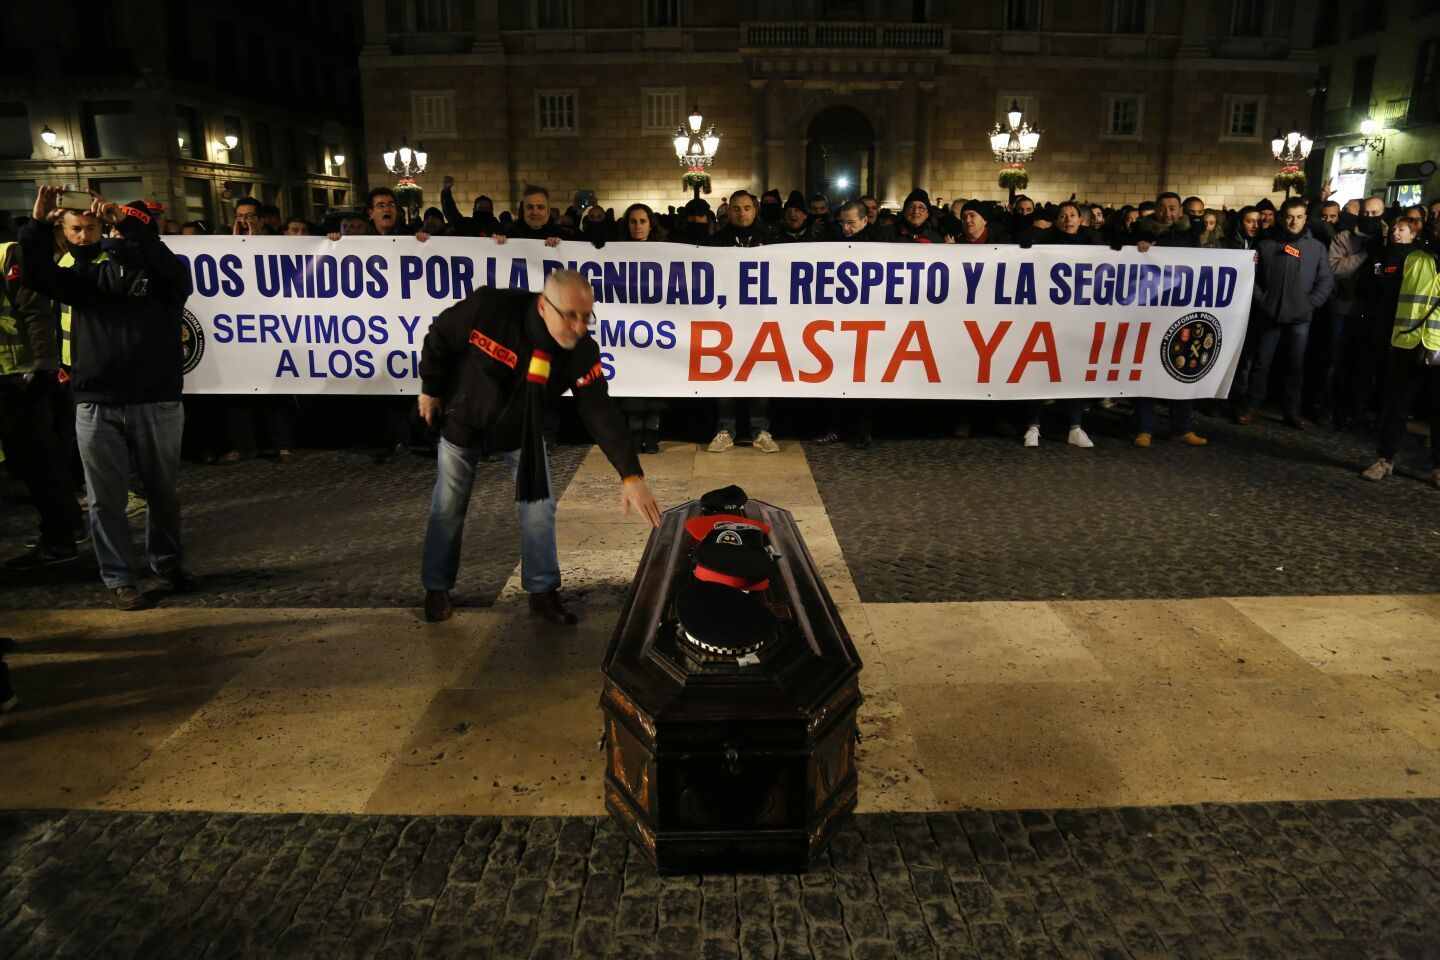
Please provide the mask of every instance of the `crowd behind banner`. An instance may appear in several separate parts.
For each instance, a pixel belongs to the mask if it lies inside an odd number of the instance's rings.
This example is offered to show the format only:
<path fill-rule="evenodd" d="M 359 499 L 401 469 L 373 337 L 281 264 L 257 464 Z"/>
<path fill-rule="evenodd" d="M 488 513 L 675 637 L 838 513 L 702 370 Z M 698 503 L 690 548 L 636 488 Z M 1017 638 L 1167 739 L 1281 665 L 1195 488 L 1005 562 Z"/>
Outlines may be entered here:
<path fill-rule="evenodd" d="M 1167 193 L 1116 209 L 1074 200 L 1041 204 L 1021 195 L 1012 203 L 933 197 L 917 187 L 897 210 L 883 209 L 871 195 L 837 206 L 822 195 L 736 192 L 712 205 L 702 198 L 661 212 L 639 202 L 617 212 L 584 193 L 585 205 L 557 203 L 543 187 L 526 187 L 513 214 L 482 195 L 463 207 L 447 176 L 437 206 L 411 219 L 391 189 L 370 190 L 365 207 L 312 223 L 247 197 L 235 202 L 233 223 L 218 228 L 201 221 L 178 223 L 152 205 L 163 234 L 269 236 L 448 236 L 606 243 L 612 239 L 740 248 L 798 242 L 1060 245 L 1227 248 L 1256 251 L 1256 283 L 1249 332 L 1227 405 L 1200 401 L 1200 412 L 1250 424 L 1259 406 L 1275 398 L 1284 421 L 1297 430 L 1315 424 L 1367 432 L 1378 437 L 1378 460 L 1363 472 L 1374 480 L 1389 474 L 1408 417 L 1427 404 L 1433 429 L 1440 417 L 1440 369 L 1419 361 L 1425 349 L 1401 350 L 1396 316 L 1440 290 L 1401 290 L 1410 254 L 1440 251 L 1440 204 L 1387 209 L 1379 197 L 1362 201 L 1288 200 L 1278 209 L 1268 198 L 1237 210 L 1213 210 L 1199 197 Z M 260 455 L 289 461 L 303 432 L 308 444 L 363 446 L 378 464 L 433 449 L 434 438 L 416 418 L 413 398 L 186 397 L 185 451 L 194 461 L 227 465 Z M 915 421 L 880 401 L 856 400 L 809 404 L 779 399 L 686 401 L 623 398 L 637 449 L 655 453 L 662 436 L 708 440 L 708 450 L 720 454 L 747 439 L 765 453 L 778 450 L 771 414 L 783 417 L 790 433 L 828 444 L 845 440 L 862 447 Z M 1092 401 L 1040 402 L 931 402 L 932 425 L 959 438 L 984 428 L 1037 447 L 1043 422 L 1054 419 L 1070 445 L 1092 447 L 1085 425 Z M 1176 442 L 1203 447 L 1195 401 L 1168 401 L 1170 435 Z M 1134 445 L 1148 448 L 1156 438 L 1156 401 L 1129 400 Z M 1419 314 L 1417 349 L 1440 337 L 1440 323 Z M 64 257 L 69 241 L 57 226 L 54 256 Z M 22 447 L 10 422 L 8 447 Z M 1430 479 L 1440 487 L 1440 458 Z M 1115 411 L 1120 403 L 1099 401 L 1094 404 Z"/>

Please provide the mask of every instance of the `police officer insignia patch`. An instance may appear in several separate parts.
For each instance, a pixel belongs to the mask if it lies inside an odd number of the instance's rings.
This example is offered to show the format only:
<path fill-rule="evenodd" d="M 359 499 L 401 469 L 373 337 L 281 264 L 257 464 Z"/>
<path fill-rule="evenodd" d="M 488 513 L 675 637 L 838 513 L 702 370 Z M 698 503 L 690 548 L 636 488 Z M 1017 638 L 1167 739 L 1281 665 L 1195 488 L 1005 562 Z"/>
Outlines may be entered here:
<path fill-rule="evenodd" d="M 1210 370 L 1219 356 L 1222 338 L 1220 323 L 1214 315 L 1204 312 L 1193 312 L 1178 319 L 1169 329 L 1161 341 L 1161 359 L 1166 372 L 1182 383 L 1193 383 L 1204 377 Z"/>
<path fill-rule="evenodd" d="M 198 366 L 203 357 L 205 347 L 204 332 L 200 322 L 189 309 L 184 309 L 180 331 L 181 341 L 182 373 L 188 375 Z"/>

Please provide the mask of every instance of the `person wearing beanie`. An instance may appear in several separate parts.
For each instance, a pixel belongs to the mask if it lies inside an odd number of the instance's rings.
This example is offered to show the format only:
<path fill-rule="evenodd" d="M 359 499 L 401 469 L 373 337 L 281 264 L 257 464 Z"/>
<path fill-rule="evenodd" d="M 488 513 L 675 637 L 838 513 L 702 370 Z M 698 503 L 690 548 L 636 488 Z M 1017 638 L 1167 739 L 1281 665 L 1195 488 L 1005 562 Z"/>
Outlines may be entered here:
<path fill-rule="evenodd" d="M 176 490 L 183 428 L 181 331 L 184 306 L 192 290 L 189 268 L 161 241 L 157 217 L 142 200 L 124 207 L 95 195 L 89 211 L 95 218 L 118 229 L 120 240 L 106 243 L 97 256 L 77 257 L 66 267 L 53 261 L 54 225 L 67 213 L 56 206 L 63 188 L 43 185 L 38 192 L 31 221 L 20 233 L 23 285 L 70 308 L 74 349 L 71 366 L 78 443 L 90 498 L 90 527 L 101 577 L 117 609 L 138 611 L 151 603 L 137 588 L 137 572 L 126 512 L 132 463 L 147 495 L 146 551 L 149 568 L 175 593 L 193 590 L 196 582 L 185 568 L 181 537 L 181 512 Z"/>
<path fill-rule="evenodd" d="M 807 209 L 803 197 L 799 191 L 793 191 L 784 206 L 781 222 L 778 226 L 778 241 L 786 243 L 795 242 L 813 242 L 825 239 L 822 218 L 812 216 Z"/>
<path fill-rule="evenodd" d="M 515 474 L 514 494 L 521 527 L 521 584 L 528 595 L 530 613 L 556 625 L 573 625 L 579 619 L 562 605 L 559 595 L 560 571 L 555 535 L 555 505 L 543 436 L 544 413 L 572 390 L 580 417 L 621 478 L 624 511 L 636 510 L 657 527 L 660 511 L 647 486 L 623 415 L 609 395 L 598 344 L 588 333 L 594 304 L 592 285 L 577 271 L 557 270 L 548 274 L 542 293 L 484 287 L 437 315 L 423 341 L 418 415 L 431 427 L 442 426 L 437 475 L 423 549 L 424 615 L 428 622 L 446 621 L 452 614 L 450 594 L 458 575 L 464 524 L 479 459 L 490 453 L 502 453 Z"/>
<path fill-rule="evenodd" d="M 763 222 L 773 226 L 778 224 L 782 215 L 782 200 L 779 190 L 772 188 L 763 193 L 760 200 L 760 218 Z"/>
<path fill-rule="evenodd" d="M 930 203 L 928 192 L 918 186 L 907 195 L 902 206 L 901 215 L 895 229 L 894 242 L 921 243 L 943 243 L 943 238 L 936 226 Z"/>
<path fill-rule="evenodd" d="M 1271 200 L 1267 197 L 1261 199 L 1254 206 L 1260 216 L 1260 231 L 1262 236 L 1269 234 L 1275 228 L 1277 209 Z"/>

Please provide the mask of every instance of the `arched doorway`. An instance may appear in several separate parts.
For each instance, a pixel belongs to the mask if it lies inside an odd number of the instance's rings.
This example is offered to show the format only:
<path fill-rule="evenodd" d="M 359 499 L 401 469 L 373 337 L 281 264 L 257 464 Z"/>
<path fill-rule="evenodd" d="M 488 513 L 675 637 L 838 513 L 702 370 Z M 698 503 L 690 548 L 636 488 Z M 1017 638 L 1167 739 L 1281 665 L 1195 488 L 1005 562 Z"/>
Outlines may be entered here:
<path fill-rule="evenodd" d="M 847 106 L 834 106 L 823 110 L 815 116 L 808 129 L 806 180 L 807 197 L 816 193 L 825 193 L 834 209 L 836 205 L 863 195 L 875 193 L 875 133 L 869 121 L 858 109 Z"/>

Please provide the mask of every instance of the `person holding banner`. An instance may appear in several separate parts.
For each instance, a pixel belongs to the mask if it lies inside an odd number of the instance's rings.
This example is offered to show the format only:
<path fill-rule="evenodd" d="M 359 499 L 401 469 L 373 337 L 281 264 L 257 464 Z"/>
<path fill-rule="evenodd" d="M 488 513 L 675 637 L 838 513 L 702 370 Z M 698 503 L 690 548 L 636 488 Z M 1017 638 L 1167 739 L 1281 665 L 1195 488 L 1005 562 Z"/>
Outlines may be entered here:
<path fill-rule="evenodd" d="M 450 594 L 458 574 L 465 517 L 474 481 L 476 463 L 486 452 L 502 452 L 515 474 L 515 493 L 521 530 L 521 577 L 531 614 L 557 625 L 573 625 L 579 619 L 562 605 L 558 592 L 561 579 L 555 533 L 555 507 L 543 434 L 544 411 L 568 390 L 573 391 L 581 418 L 622 479 L 621 500 L 626 513 L 633 508 L 658 527 L 661 512 L 646 483 L 622 413 L 610 397 L 597 343 L 589 334 L 594 302 L 592 285 L 578 271 L 551 271 L 541 294 L 484 287 L 439 314 L 424 339 L 420 371 L 423 389 L 418 399 L 418 413 L 432 428 L 443 423 L 437 474 L 421 563 L 426 621 L 446 621 L 453 614 Z"/>

